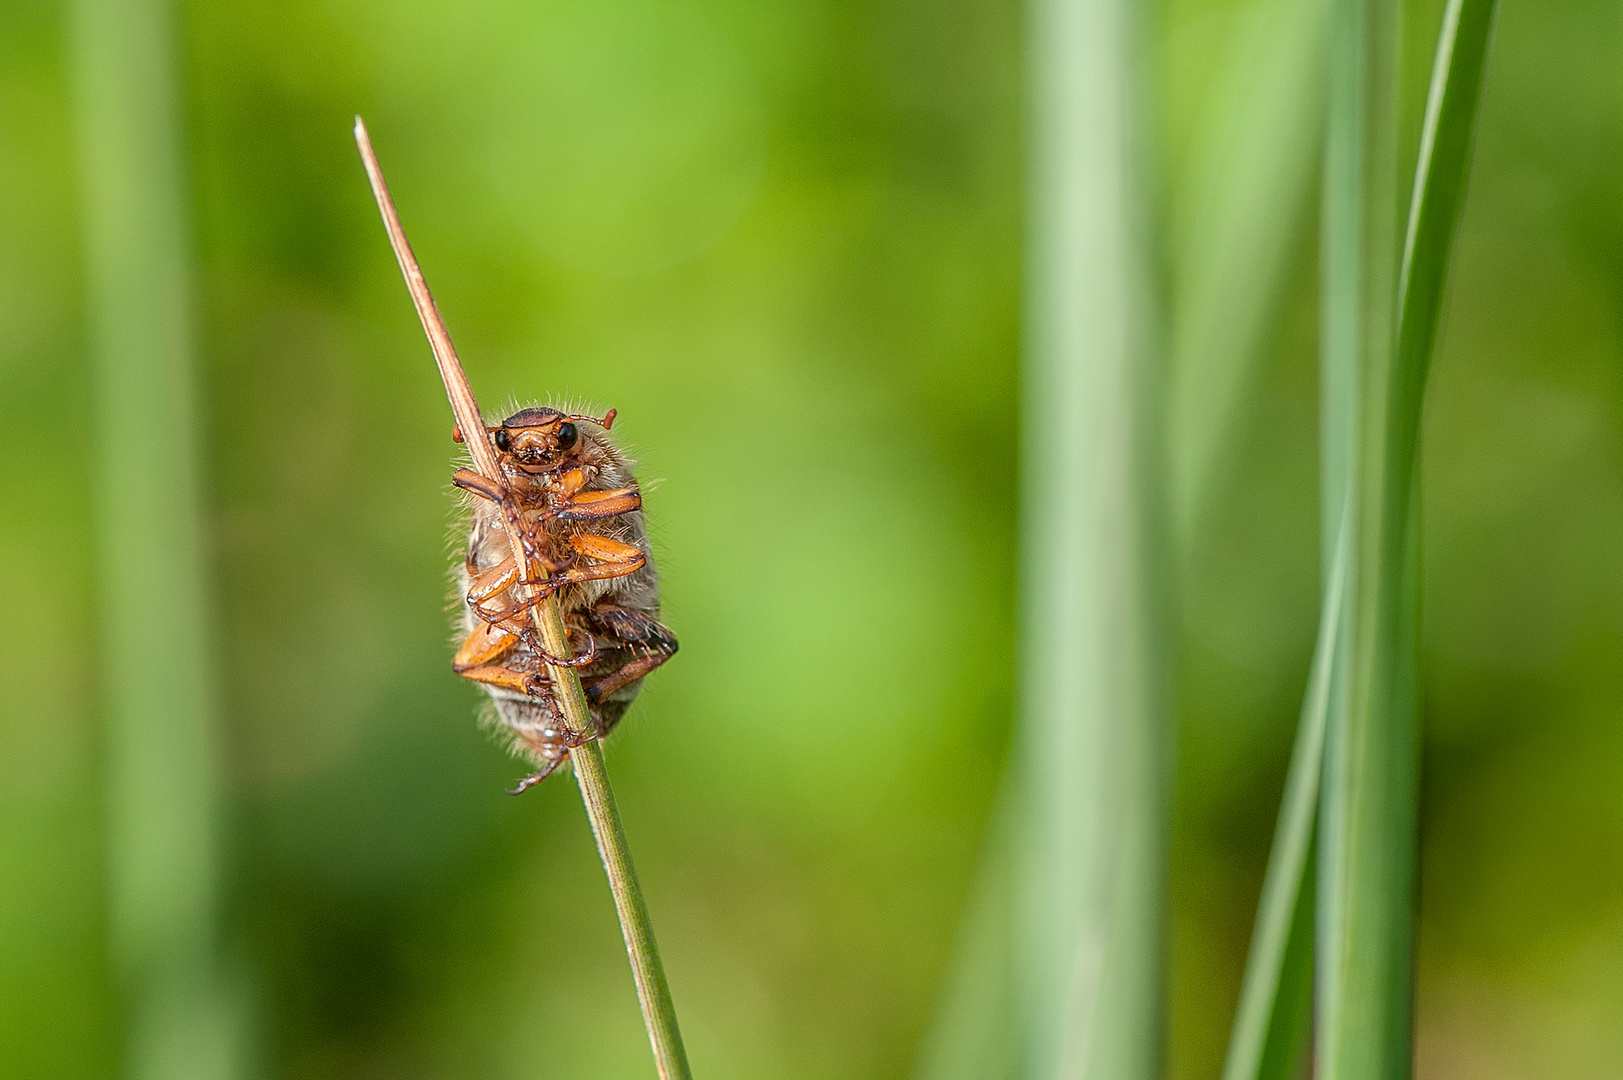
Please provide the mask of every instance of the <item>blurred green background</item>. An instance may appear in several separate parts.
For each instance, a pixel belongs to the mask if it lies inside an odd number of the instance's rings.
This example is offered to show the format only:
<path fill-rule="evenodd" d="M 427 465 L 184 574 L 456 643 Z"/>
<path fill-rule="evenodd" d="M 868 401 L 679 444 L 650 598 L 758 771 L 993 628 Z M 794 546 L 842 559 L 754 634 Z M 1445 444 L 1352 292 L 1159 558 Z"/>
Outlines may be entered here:
<path fill-rule="evenodd" d="M 281 1078 L 646 1076 L 647 1050 L 609 896 L 571 783 L 513 800 L 501 792 L 523 771 L 474 727 L 477 693 L 448 670 L 449 411 L 349 140 L 351 116 L 365 114 L 429 280 L 485 404 L 563 393 L 616 407 L 641 469 L 679 657 L 651 680 L 608 758 L 699 1077 L 905 1077 L 932 1011 L 1008 744 L 1014 663 L 1014 500 L 1025 102 L 1018 4 L 713 0 L 415 3 L 246 1 L 175 9 L 194 260 L 210 610 L 222 694 L 229 961 L 249 990 L 260 1073 Z M 1418 1057 L 1421 1077 L 1614 1077 L 1623 1059 L 1623 369 L 1623 8 L 1584 0 L 1506 5 L 1489 70 L 1476 158 L 1428 407 L 1425 447 L 1425 725 Z M 59 3 L 11 0 L 0 7 L 0 732 L 0 1075 L 114 1076 L 122 1009 L 108 973 L 93 448 L 68 15 Z M 1210 1078 L 1219 1070 L 1315 628 L 1318 550 L 1314 191 L 1303 189 L 1288 284 L 1213 460 L 1211 490 L 1179 563 L 1178 736 L 1172 867 L 1171 1075 Z M 1167 0 L 1156 21 L 1159 171 L 1168 267 L 1198 214 L 1223 65 L 1279 6 Z"/>

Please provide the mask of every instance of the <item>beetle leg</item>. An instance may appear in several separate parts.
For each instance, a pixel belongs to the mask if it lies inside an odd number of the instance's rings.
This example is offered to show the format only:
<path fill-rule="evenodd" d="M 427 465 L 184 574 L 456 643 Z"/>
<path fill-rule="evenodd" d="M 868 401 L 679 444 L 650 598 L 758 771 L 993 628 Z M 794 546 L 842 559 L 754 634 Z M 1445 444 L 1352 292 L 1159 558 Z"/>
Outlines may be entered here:
<path fill-rule="evenodd" d="M 549 683 L 544 675 L 520 672 L 509 668 L 488 664 L 457 671 L 461 676 L 475 682 L 538 698 L 543 695 Z"/>
<path fill-rule="evenodd" d="M 578 467 L 569 470 L 557 478 L 553 485 L 557 496 L 565 500 L 570 499 L 583 490 L 589 479 L 584 469 Z"/>
<path fill-rule="evenodd" d="M 631 544 L 593 533 L 585 532 L 571 535 L 567 542 L 574 551 L 594 561 L 594 565 L 567 568 L 552 580 L 564 584 L 625 576 L 643 567 L 646 563 L 646 556 L 641 549 Z"/>
<path fill-rule="evenodd" d="M 537 603 L 536 599 L 517 601 L 503 609 L 493 609 L 484 603 L 505 591 L 517 581 L 516 561 L 510 556 L 494 567 L 482 572 L 476 572 L 469 566 L 470 587 L 466 595 L 466 603 L 476 616 L 492 627 L 498 627 L 515 636 L 524 637 L 527 632 L 526 624 L 518 618 Z M 524 581 L 528 585 L 546 585 L 545 581 L 538 582 Z"/>
<path fill-rule="evenodd" d="M 548 778 L 566 759 L 566 755 L 560 755 L 556 757 L 549 758 L 548 763 L 540 770 L 521 779 L 514 788 L 507 790 L 507 794 L 515 796 L 520 795 Z"/>
<path fill-rule="evenodd" d="M 545 731 L 538 737 L 524 731 L 517 732 L 518 737 L 545 760 L 546 764 L 536 772 L 522 779 L 508 794 L 518 795 L 546 779 L 567 759 L 569 751 L 598 737 L 595 733 L 585 734 L 572 732 L 566 729 Z"/>
<path fill-rule="evenodd" d="M 584 689 L 588 701 L 594 704 L 647 675 L 664 663 L 679 650 L 677 641 L 667 628 L 645 613 L 605 603 L 593 608 L 589 616 L 594 626 L 631 654 L 630 658 L 619 667 L 600 676 Z"/>
<path fill-rule="evenodd" d="M 511 621 L 523 608 L 517 606 L 501 611 L 490 611 L 480 603 L 510 586 L 516 575 L 515 561 L 510 557 L 501 563 L 474 578 L 466 599 L 469 607 L 483 621 L 469 633 L 453 658 L 452 667 L 455 672 L 471 680 L 535 696 L 541 684 L 538 677 L 493 664 L 512 651 L 527 634 L 527 628 Z"/>
<path fill-rule="evenodd" d="M 550 487 L 551 505 L 547 515 L 562 521 L 594 520 L 616 516 L 639 509 L 641 505 L 640 491 L 636 486 L 598 491 L 583 490 L 591 478 L 583 468 L 574 468 L 564 473 L 553 481 Z"/>
<path fill-rule="evenodd" d="M 583 666 L 587 661 L 572 661 L 568 658 L 556 658 L 543 649 L 536 638 L 534 625 L 522 617 L 552 594 L 553 582 L 549 579 L 536 582 L 525 581 L 525 584 L 539 587 L 540 592 L 525 599 L 514 601 L 505 607 L 495 610 L 480 604 L 469 602 L 470 610 L 490 628 L 519 638 L 534 652 L 550 663 L 560 666 Z M 591 645 L 591 652 L 595 653 L 595 641 Z"/>
<path fill-rule="evenodd" d="M 578 629 L 587 636 L 587 651 L 579 654 L 573 653 L 573 645 L 569 644 L 571 651 L 568 656 L 557 656 L 544 649 L 533 626 L 519 625 L 517 630 L 511 629 L 515 625 L 509 620 L 506 624 L 509 633 L 518 633 L 532 653 L 551 666 L 567 668 L 584 668 L 597 661 L 599 648 L 596 637 L 586 629 L 565 625 L 566 644 L 571 633 Z M 527 610 L 540 602 L 535 598 L 522 602 L 522 609 Z"/>
<path fill-rule="evenodd" d="M 467 601 L 470 605 L 476 605 L 508 588 L 517 577 L 516 560 L 510 555 L 494 567 L 480 572 L 474 572 L 470 565 L 470 579 Z"/>
<path fill-rule="evenodd" d="M 466 674 L 473 669 L 480 668 L 504 657 L 517 645 L 520 638 L 495 623 L 481 622 L 467 637 L 453 658 L 453 670 L 460 674 Z"/>
<path fill-rule="evenodd" d="M 483 622 L 466 639 L 453 660 L 453 669 L 459 672 L 488 663 L 508 653 L 520 639 L 545 662 L 558 667 L 583 668 L 595 662 L 599 652 L 596 638 L 586 627 L 566 627 L 568 634 L 578 630 L 586 636 L 587 647 L 584 653 L 558 657 L 545 650 L 535 638 L 534 629 L 519 618 L 539 603 L 548 592 L 516 602 L 501 610 L 493 611 L 480 603 L 510 586 L 516 577 L 515 561 L 510 557 L 497 566 L 475 578 L 467 595 L 467 604 Z"/>
<path fill-rule="evenodd" d="M 554 565 L 536 548 L 532 530 L 526 526 L 518 502 L 507 487 L 473 470 L 460 468 L 453 473 L 452 482 L 454 486 L 471 492 L 497 504 L 503 515 L 511 534 L 516 535 L 523 546 L 525 559 L 528 564 Z"/>
<path fill-rule="evenodd" d="M 597 661 L 599 650 L 598 643 L 595 635 L 583 628 L 579 628 L 586 636 L 588 649 L 583 653 L 574 655 L 572 644 L 570 658 L 561 659 L 542 652 L 543 659 L 555 666 L 571 668 L 584 668 Z M 566 643 L 569 635 L 576 627 L 565 626 Z"/>
<path fill-rule="evenodd" d="M 635 546 L 595 534 L 585 533 L 569 537 L 568 543 L 578 553 L 594 560 L 592 564 L 568 566 L 560 572 L 542 580 L 523 582 L 537 589 L 535 594 L 514 606 L 510 611 L 521 611 L 540 602 L 563 587 L 590 581 L 610 579 L 628 575 L 646 565 L 646 555 Z"/>
<path fill-rule="evenodd" d="M 514 732 L 517 738 L 544 761 L 542 767 L 520 781 L 509 793 L 517 795 L 540 783 L 557 770 L 572 749 L 598 737 L 614 726 L 618 713 L 609 716 L 606 728 L 597 708 L 598 703 L 649 674 L 676 653 L 678 644 L 671 632 L 647 613 L 607 603 L 602 603 L 579 616 L 582 624 L 569 626 L 570 631 L 580 630 L 589 634 L 594 648 L 600 636 L 606 646 L 606 658 L 618 658 L 617 653 L 630 654 L 619 666 L 589 681 L 584 689 L 598 727 L 593 733 L 575 733 L 563 725 L 538 729 L 519 729 Z"/>
<path fill-rule="evenodd" d="M 628 685 L 643 678 L 662 665 L 676 652 L 674 644 L 667 650 L 657 650 L 635 657 L 617 670 L 593 682 L 591 686 L 582 688 L 589 703 L 593 705 Z"/>
<path fill-rule="evenodd" d="M 469 491 L 490 501 L 500 504 L 506 499 L 507 491 L 503 485 L 473 470 L 465 468 L 459 468 L 453 473 L 452 484 L 461 489 Z"/>
<path fill-rule="evenodd" d="M 636 486 L 618 489 L 584 492 L 573 495 L 556 511 L 555 516 L 562 521 L 582 521 L 614 517 L 640 509 L 641 505 L 640 493 Z"/>

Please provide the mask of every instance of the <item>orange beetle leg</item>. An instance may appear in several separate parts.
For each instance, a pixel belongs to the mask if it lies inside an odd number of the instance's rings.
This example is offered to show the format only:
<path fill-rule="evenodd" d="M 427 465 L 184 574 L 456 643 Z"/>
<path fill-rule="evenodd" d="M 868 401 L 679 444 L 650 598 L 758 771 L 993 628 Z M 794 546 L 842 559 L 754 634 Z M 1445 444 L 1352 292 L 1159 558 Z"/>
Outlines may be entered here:
<path fill-rule="evenodd" d="M 566 499 L 572 498 L 584 488 L 588 481 L 588 477 L 583 469 L 575 468 L 564 473 L 554 481 L 554 487 L 558 495 Z"/>
<path fill-rule="evenodd" d="M 613 517 L 640 509 L 642 505 L 639 490 L 633 487 L 619 489 L 585 492 L 574 496 L 559 509 L 556 516 L 563 521 L 591 520 Z"/>
<path fill-rule="evenodd" d="M 516 578 L 516 560 L 511 555 L 492 568 L 472 575 L 466 601 L 471 605 L 477 605 L 508 588 Z"/>
<path fill-rule="evenodd" d="M 517 645 L 519 638 L 497 625 L 482 623 L 470 633 L 456 653 L 452 663 L 453 670 L 474 679 L 471 672 L 503 657 Z"/>
<path fill-rule="evenodd" d="M 589 581 L 615 578 L 631 574 L 646 564 L 646 556 L 638 547 L 588 532 L 569 537 L 569 545 L 577 553 L 593 560 L 595 564 L 571 566 L 547 580 L 546 587 L 551 591 L 563 586 Z"/>
<path fill-rule="evenodd" d="M 520 672 L 498 666 L 488 665 L 475 667 L 458 672 L 463 677 L 475 682 L 508 690 L 531 697 L 542 697 L 548 684 L 544 676 Z"/>
<path fill-rule="evenodd" d="M 473 470 L 459 467 L 454 473 L 452 479 L 453 486 L 469 491 L 493 502 L 501 503 L 507 494 L 505 487 Z"/>
<path fill-rule="evenodd" d="M 579 533 L 568 537 L 569 545 L 578 553 L 596 561 L 638 567 L 646 561 L 644 553 L 637 546 L 593 533 Z"/>

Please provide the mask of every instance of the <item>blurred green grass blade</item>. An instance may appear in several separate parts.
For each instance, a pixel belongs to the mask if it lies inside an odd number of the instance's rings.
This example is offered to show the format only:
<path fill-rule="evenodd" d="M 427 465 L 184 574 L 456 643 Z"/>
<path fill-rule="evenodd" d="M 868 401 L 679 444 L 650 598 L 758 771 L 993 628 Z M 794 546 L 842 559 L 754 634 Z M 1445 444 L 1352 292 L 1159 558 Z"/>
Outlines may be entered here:
<path fill-rule="evenodd" d="M 1017 841 L 1014 798 L 1017 788 L 1012 769 L 1006 768 L 998 797 L 990 816 L 985 837 L 931 1028 L 924 1037 L 913 1074 L 915 1080 L 1012 1080 L 1019 1075 L 1015 1008 L 1016 864 Z"/>
<path fill-rule="evenodd" d="M 1447 0 L 1428 92 L 1400 272 L 1399 370 L 1413 390 L 1406 403 L 1417 415 L 1436 337 L 1454 234 L 1465 190 L 1478 101 L 1499 0 Z M 1418 416 L 1411 422 L 1418 431 Z"/>
<path fill-rule="evenodd" d="M 1245 391 L 1263 351 L 1262 342 L 1286 292 L 1295 242 L 1307 225 L 1323 127 L 1324 3 L 1320 0 L 1275 0 L 1248 14 L 1246 32 L 1235 32 L 1221 66 L 1190 193 L 1190 224 L 1173 246 L 1173 301 L 1169 316 L 1169 461 L 1175 534 L 1185 553 L 1209 502 L 1224 439 L 1243 408 Z"/>
<path fill-rule="evenodd" d="M 75 0 L 71 6 L 89 344 L 95 412 L 92 464 L 95 477 L 102 686 L 105 727 L 109 948 L 114 975 L 125 1000 L 125 1075 L 143 1080 L 220 1080 L 240 1074 L 233 998 L 219 978 L 217 958 L 220 812 L 214 726 L 219 705 L 210 664 L 191 344 L 190 265 L 169 10 L 162 0 Z"/>
<path fill-rule="evenodd" d="M 1324 742 L 1339 677 L 1336 667 L 1346 594 L 1347 539 L 1344 529 L 1326 580 L 1316 647 L 1258 910 L 1234 1026 L 1223 1071 L 1223 1080 L 1288 1080 L 1298 1074 L 1310 1028 L 1313 971 L 1314 853 Z"/>
<path fill-rule="evenodd" d="M 1163 1034 L 1166 720 L 1156 584 L 1162 581 L 1155 523 L 1160 517 L 1158 399 L 1151 326 L 1148 191 L 1141 158 L 1140 80 L 1148 66 L 1131 0 L 1038 0 L 1031 9 L 1032 150 L 1025 347 L 1022 378 L 1020 774 L 1027 786 L 1022 812 L 1023 928 L 1017 971 L 1021 1072 L 1029 1077 L 1147 1080 L 1160 1074 Z"/>
<path fill-rule="evenodd" d="M 1171 320 L 1170 456 L 1175 532 L 1181 554 L 1187 554 L 1209 498 L 1225 432 L 1232 426 L 1260 351 L 1261 338 L 1284 289 L 1292 242 L 1306 212 L 1306 196 L 1323 131 L 1323 62 L 1326 8 L 1318 0 L 1284 0 L 1255 12 L 1256 32 L 1239 40 L 1226 59 L 1209 131 L 1200 210 L 1175 260 L 1177 297 Z M 1344 554 L 1339 554 L 1333 574 L 1328 560 L 1320 631 L 1224 1071 L 1224 1079 L 1292 1076 L 1305 1047 L 1311 1009 L 1312 858 L 1325 726 L 1330 703 L 1337 618 L 1344 593 Z"/>
<path fill-rule="evenodd" d="M 1317 906 L 1316 1075 L 1326 1080 L 1390 1077 L 1407 1065 L 1408 908 L 1411 902 L 1413 754 L 1404 754 L 1413 734 L 1412 714 L 1374 709 L 1356 694 L 1375 646 L 1363 624 L 1369 606 L 1368 501 L 1381 502 L 1381 477 L 1368 477 L 1361 458 L 1368 450 L 1368 431 L 1377 431 L 1377 450 L 1384 442 L 1385 377 L 1391 369 L 1396 271 L 1397 4 L 1392 0 L 1332 0 L 1327 70 L 1328 84 L 1321 278 L 1322 516 L 1326 523 L 1344 513 L 1352 538 L 1347 605 L 1334 659 L 1343 676 L 1331 705 L 1321 803 Z M 1387 640 L 1381 655 L 1390 660 L 1395 642 Z"/>
<path fill-rule="evenodd" d="M 1412 1058 L 1412 963 L 1419 734 L 1417 690 L 1419 574 L 1417 457 L 1425 378 L 1429 367 L 1455 221 L 1464 189 L 1475 110 L 1493 17 L 1492 0 L 1449 0 L 1439 37 L 1401 257 L 1395 247 L 1396 169 L 1391 150 L 1395 112 L 1395 11 L 1350 0 L 1339 5 L 1332 39 L 1348 49 L 1349 63 L 1332 65 L 1326 209 L 1326 360 L 1331 388 L 1354 397 L 1332 403 L 1342 409 L 1344 452 L 1354 540 L 1345 712 L 1334 713 L 1327 745 L 1320 873 L 1318 1075 L 1326 1080 L 1371 1080 L 1409 1076 Z M 1333 365 L 1357 365 L 1351 374 Z"/>
<path fill-rule="evenodd" d="M 1325 1080 L 1372 1080 L 1406 1075 L 1409 1057 L 1409 960 L 1413 854 L 1414 714 L 1396 695 L 1391 665 L 1401 648 L 1395 626 L 1369 626 L 1383 567 L 1370 564 L 1370 503 L 1382 507 L 1384 478 L 1364 461 L 1384 449 L 1387 377 L 1392 369 L 1398 255 L 1396 202 L 1397 4 L 1392 0 L 1331 0 L 1321 282 L 1322 514 L 1327 523 L 1344 511 L 1351 539 L 1347 608 L 1333 661 L 1343 673 L 1327 730 L 1320 824 L 1316 938 L 1317 969 L 1315 1075 Z M 1377 706 L 1368 693 L 1378 683 L 1390 695 Z"/>
<path fill-rule="evenodd" d="M 1177 422 L 1168 426 L 1179 539 L 1186 541 L 1205 494 L 1218 445 L 1231 422 L 1266 323 L 1286 282 L 1286 264 L 1300 217 L 1279 211 L 1280 206 L 1304 205 L 1322 127 L 1323 7 L 1317 0 L 1281 0 L 1258 13 L 1251 33 L 1236 34 L 1220 80 L 1225 88 L 1209 126 L 1215 129 L 1199 169 L 1199 211 L 1178 257 L 1179 300 L 1172 314 L 1173 381 L 1168 398 Z M 916 1076 L 921 1080 L 1000 1075 L 1014 1068 L 1010 1005 L 1004 997 L 1012 985 L 1012 900 L 999 876 L 1008 873 L 1013 831 L 999 817 L 988 827 L 984 850 L 932 1028 L 922 1046 Z"/>

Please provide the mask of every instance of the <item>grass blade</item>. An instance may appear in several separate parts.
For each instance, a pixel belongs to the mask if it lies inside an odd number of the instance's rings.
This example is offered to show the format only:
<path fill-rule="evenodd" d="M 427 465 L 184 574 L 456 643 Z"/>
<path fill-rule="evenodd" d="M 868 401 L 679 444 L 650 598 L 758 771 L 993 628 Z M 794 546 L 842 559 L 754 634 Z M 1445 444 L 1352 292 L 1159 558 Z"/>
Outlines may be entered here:
<path fill-rule="evenodd" d="M 1297 1074 L 1309 1034 L 1312 997 L 1314 885 L 1313 864 L 1324 742 L 1339 677 L 1336 667 L 1346 591 L 1347 538 L 1344 528 L 1335 557 L 1327 572 L 1316 647 L 1255 924 L 1236 1017 L 1223 1072 L 1223 1080 L 1287 1080 Z"/>
<path fill-rule="evenodd" d="M 1029 797 L 1024 809 L 1025 932 L 1018 963 L 1021 1069 L 1028 1076 L 1144 1080 L 1159 1075 L 1163 1021 L 1166 712 L 1157 599 L 1158 439 L 1150 301 L 1146 190 L 1140 159 L 1137 80 L 1147 68 L 1130 0 L 1041 0 L 1032 7 L 1033 147 L 1026 346 L 1022 379 L 1022 637 L 1020 771 Z"/>
<path fill-rule="evenodd" d="M 1392 370 L 1397 270 L 1397 6 L 1394 0 L 1331 0 L 1322 251 L 1322 518 L 1329 523 L 1343 512 L 1351 540 L 1348 596 L 1332 662 L 1341 670 L 1327 735 L 1320 821 L 1316 940 L 1318 969 L 1316 1075 L 1331 1080 L 1403 1076 L 1408 1062 L 1408 962 L 1413 855 L 1413 709 L 1369 708 L 1367 664 L 1376 650 L 1389 661 L 1400 648 L 1393 626 L 1377 644 L 1366 628 L 1372 569 L 1378 582 L 1382 567 L 1369 565 L 1368 503 L 1381 505 L 1383 477 L 1369 475 L 1362 458 L 1370 451 L 1368 433 L 1374 429 L 1376 453 L 1384 444 L 1385 376 Z"/>
<path fill-rule="evenodd" d="M 982 843 L 981 851 L 931 1028 L 924 1037 L 913 1073 L 914 1080 L 1013 1080 L 1018 1075 L 1017 1030 L 1015 1011 L 1016 868 L 1014 855 L 1019 849 L 1014 800 L 1014 769 L 1006 768 Z"/>
<path fill-rule="evenodd" d="M 129 1077 L 223 1079 L 243 1074 L 240 1016 L 218 965 L 220 786 L 215 757 L 218 701 L 209 648 L 208 575 L 202 540 L 199 460 L 191 340 L 189 239 L 168 9 L 160 0 L 75 0 L 71 7 L 91 369 L 96 406 L 95 453 L 102 667 L 106 723 L 109 952 L 116 980 L 127 997 L 124 1071 Z"/>
<path fill-rule="evenodd" d="M 1315 165 L 1319 159 L 1323 125 L 1324 6 L 1320 0 L 1275 0 L 1255 13 L 1250 33 L 1236 33 L 1222 65 L 1192 194 L 1193 218 L 1173 249 L 1173 305 L 1170 314 L 1169 461 L 1175 532 L 1183 556 L 1197 534 L 1222 458 L 1222 444 L 1243 406 L 1244 392 L 1263 352 L 1261 344 L 1288 288 L 1295 243 L 1308 222 Z"/>
<path fill-rule="evenodd" d="M 1417 431 L 1420 397 L 1430 365 L 1439 322 L 1449 257 L 1465 190 L 1478 101 L 1499 0 L 1447 0 L 1427 98 L 1400 273 L 1399 368 L 1415 391 L 1404 402 L 1416 416 L 1410 422 Z"/>
<path fill-rule="evenodd" d="M 1215 157 L 1201 205 L 1212 208 L 1197 222 L 1177 264 L 1179 293 L 1172 321 L 1171 459 L 1176 537 L 1186 558 L 1211 491 L 1223 434 L 1233 423 L 1270 313 L 1280 301 L 1296 220 L 1289 208 L 1302 204 L 1322 133 L 1324 8 L 1314 0 L 1273 4 L 1260 13 L 1260 31 L 1228 57 L 1226 106 L 1210 126 L 1214 138 L 1228 143 Z M 1311 874 L 1323 744 L 1333 687 L 1336 629 L 1345 591 L 1344 550 L 1326 563 L 1320 631 L 1223 1073 L 1224 1080 L 1292 1077 L 1305 1049 L 1311 1008 L 1313 891 Z"/>
<path fill-rule="evenodd" d="M 1493 0 L 1449 0 L 1438 42 L 1401 258 L 1395 248 L 1395 170 L 1391 152 L 1396 82 L 1393 71 L 1394 10 L 1347 0 L 1338 5 L 1336 34 L 1353 59 L 1333 74 L 1326 207 L 1326 356 L 1332 388 L 1352 398 L 1334 402 L 1342 412 L 1354 545 L 1349 631 L 1345 640 L 1346 707 L 1328 737 L 1322 827 L 1318 1075 L 1328 1080 L 1373 1080 L 1408 1076 L 1412 1057 L 1412 958 L 1418 764 L 1418 487 L 1415 471 L 1425 380 L 1430 364 L 1454 227 L 1464 190 L 1476 105 L 1493 18 Z"/>
<path fill-rule="evenodd" d="M 1217 133 L 1205 150 L 1197 184 L 1199 214 L 1177 256 L 1177 302 L 1171 314 L 1170 459 L 1176 534 L 1185 553 L 1208 490 L 1218 447 L 1233 418 L 1267 322 L 1286 283 L 1286 267 L 1298 221 L 1278 208 L 1300 204 L 1304 213 L 1322 125 L 1323 12 L 1317 0 L 1280 0 L 1261 14 L 1253 33 L 1235 36 L 1221 81 L 1227 89 L 1208 126 Z M 933 1027 L 923 1043 L 915 1076 L 922 1080 L 1002 1075 L 1014 1069 L 1011 1005 L 1007 1000 L 1013 965 L 1013 912 L 1004 875 L 1010 873 L 1009 852 L 1016 839 L 1003 793 L 991 822 Z M 1004 787 L 1015 785 L 1011 768 Z"/>

